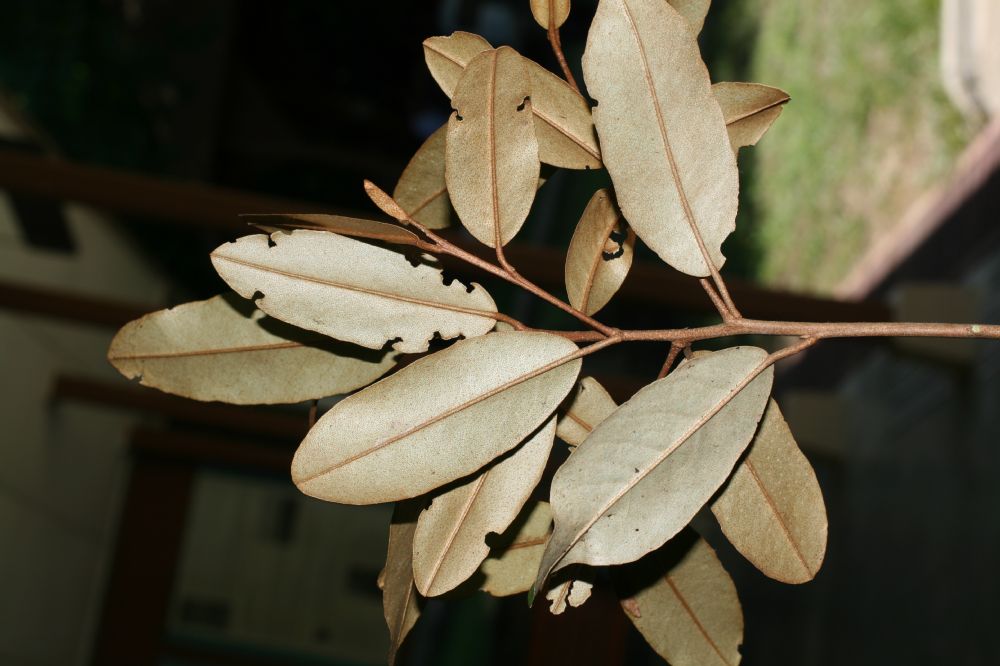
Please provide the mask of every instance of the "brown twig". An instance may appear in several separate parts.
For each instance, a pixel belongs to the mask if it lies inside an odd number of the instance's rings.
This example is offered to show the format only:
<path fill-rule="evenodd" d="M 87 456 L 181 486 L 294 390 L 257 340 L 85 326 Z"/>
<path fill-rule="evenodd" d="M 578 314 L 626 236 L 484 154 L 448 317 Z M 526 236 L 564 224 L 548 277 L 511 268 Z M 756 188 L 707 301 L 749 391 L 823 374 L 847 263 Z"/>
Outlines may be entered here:
<path fill-rule="evenodd" d="M 685 349 L 684 345 L 679 344 L 672 342 L 666 359 L 660 371 L 657 376 L 657 380 L 666 377 L 680 352 Z"/>
<path fill-rule="evenodd" d="M 722 317 L 724 321 L 729 321 L 735 318 L 725 302 L 721 298 L 709 279 L 700 278 L 699 283 L 703 288 L 716 309 Z"/>
<path fill-rule="evenodd" d="M 561 69 L 567 82 L 578 94 L 582 94 L 563 52 L 558 28 L 555 21 L 555 3 L 549 3 L 550 10 L 548 34 L 548 38 Z"/>
<path fill-rule="evenodd" d="M 431 251 L 450 255 L 520 287 L 571 315 L 600 333 L 599 338 L 615 336 L 618 330 L 607 326 L 573 307 L 520 275 L 506 260 L 498 241 L 497 259 L 507 267 L 500 266 L 486 261 L 466 251 L 443 238 L 413 218 L 389 195 L 366 179 L 364 185 L 369 196 L 378 207 L 399 221 L 413 227 L 422 233 L 431 243 L 433 247 Z"/>

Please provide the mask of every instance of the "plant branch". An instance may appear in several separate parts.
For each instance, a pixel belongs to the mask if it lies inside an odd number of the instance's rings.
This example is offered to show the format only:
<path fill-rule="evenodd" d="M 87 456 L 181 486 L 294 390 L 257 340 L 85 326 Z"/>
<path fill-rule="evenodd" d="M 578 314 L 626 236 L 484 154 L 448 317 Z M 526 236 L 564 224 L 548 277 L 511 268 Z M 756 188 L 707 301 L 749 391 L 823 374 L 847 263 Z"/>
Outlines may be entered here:
<path fill-rule="evenodd" d="M 721 298 L 709 279 L 700 278 L 699 283 L 703 288 L 716 309 L 725 322 L 734 318 L 729 308 Z"/>
<path fill-rule="evenodd" d="M 662 379 L 666 377 L 680 352 L 686 347 L 684 345 L 672 342 L 666 359 L 660 371 L 657 376 L 657 380 Z"/>
<path fill-rule="evenodd" d="M 379 208 L 402 223 L 409 225 L 420 231 L 431 243 L 431 252 L 438 252 L 452 256 L 520 287 L 569 314 L 599 332 L 598 339 L 614 336 L 618 333 L 617 329 L 605 325 L 573 307 L 522 276 L 505 259 L 501 245 L 497 242 L 497 256 L 501 266 L 486 261 L 466 251 L 443 238 L 413 218 L 390 196 L 370 181 L 364 180 L 364 186 L 370 198 Z"/>
<path fill-rule="evenodd" d="M 561 45 L 561 40 L 558 27 L 556 26 L 554 14 L 555 3 L 550 3 L 550 12 L 548 34 L 548 38 L 556 58 L 563 72 L 565 78 L 567 82 L 578 94 L 582 94 L 563 52 Z"/>

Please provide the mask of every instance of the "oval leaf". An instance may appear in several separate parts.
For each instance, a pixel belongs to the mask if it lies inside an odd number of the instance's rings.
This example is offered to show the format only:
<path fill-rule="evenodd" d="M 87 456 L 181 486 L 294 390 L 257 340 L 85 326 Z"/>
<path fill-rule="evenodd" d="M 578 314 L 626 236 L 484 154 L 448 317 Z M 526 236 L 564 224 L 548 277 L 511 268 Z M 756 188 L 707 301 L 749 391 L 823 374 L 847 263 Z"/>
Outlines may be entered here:
<path fill-rule="evenodd" d="M 490 533 L 500 534 L 513 522 L 540 479 L 553 444 L 556 420 L 552 418 L 534 435 L 509 455 L 496 462 L 468 481 L 435 497 L 431 505 L 420 516 L 414 542 L 414 577 L 419 591 L 425 596 L 436 596 L 451 590 L 472 576 L 490 552 L 485 540 Z"/>
<path fill-rule="evenodd" d="M 599 147 L 589 104 L 585 99 L 562 79 L 532 60 L 524 58 L 530 76 L 531 104 L 540 161 L 559 167 L 575 169 L 598 168 L 602 166 Z M 457 32 L 448 37 L 434 37 L 424 41 L 425 57 L 432 74 L 446 95 L 451 98 L 462 70 L 479 53 L 492 48 L 486 40 L 470 33 Z"/>
<path fill-rule="evenodd" d="M 565 413 L 558 423 L 556 435 L 571 446 L 579 446 L 589 436 L 593 429 L 617 409 L 617 405 L 600 383 L 592 377 L 584 377 L 579 382 L 573 399 Z"/>
<path fill-rule="evenodd" d="M 777 88 L 755 83 L 721 82 L 712 86 L 712 91 L 719 104 L 724 116 L 731 145 L 734 152 L 745 146 L 755 145 L 767 131 L 781 113 L 784 105 L 790 98 L 787 93 Z"/>
<path fill-rule="evenodd" d="M 796 444 L 792 434 L 775 401 L 771 400 L 747 455 L 720 496 L 713 503 L 712 510 L 726 536 L 735 547 L 761 571 L 772 578 L 788 583 L 803 583 L 813 579 L 821 566 L 825 555 L 828 524 L 822 492 L 811 465 Z"/>
<path fill-rule="evenodd" d="M 420 147 L 405 168 L 393 192 L 393 197 L 402 208 L 414 219 L 431 229 L 439 229 L 449 226 L 451 217 L 451 206 L 445 181 L 445 149 L 448 126 L 444 125 L 431 135 Z"/>
<path fill-rule="evenodd" d="M 568 17 L 570 10 L 570 0 L 530 0 L 530 8 L 533 16 L 537 23 L 544 29 L 549 29 L 552 24 L 558 29 Z"/>
<path fill-rule="evenodd" d="M 451 201 L 463 225 L 481 242 L 491 247 L 503 246 L 520 230 L 530 210 L 537 187 L 539 172 L 538 151 L 530 111 L 530 86 L 523 59 L 512 49 L 503 47 L 478 54 L 467 66 L 456 88 L 452 103 L 455 111 L 449 118 L 446 151 L 446 181 Z"/>
<path fill-rule="evenodd" d="M 207 300 L 189 303 L 149 314 L 124 326 L 116 335 L 109 348 L 108 359 L 117 370 L 130 379 L 139 378 L 141 383 L 169 393 L 204 401 L 216 400 L 236 404 L 262 404 L 293 403 L 349 392 L 370 384 L 395 365 L 395 354 L 368 350 L 309 334 L 272 319 L 265 319 L 264 313 L 233 297 L 218 296 Z"/>
<path fill-rule="evenodd" d="M 735 666 L 741 662 L 739 647 L 743 639 L 743 616 L 735 585 L 710 546 L 691 532 L 689 538 L 679 538 L 665 548 L 634 564 L 617 571 L 615 578 L 626 614 L 653 649 L 673 666 L 701 666 L 706 664 Z"/>
<path fill-rule="evenodd" d="M 415 624 L 420 614 L 420 598 L 413 581 L 412 556 L 412 546 L 420 504 L 416 501 L 398 503 L 395 508 L 389 530 L 388 552 L 385 566 L 379 577 L 381 587 L 383 591 L 383 609 L 390 635 L 389 665 L 394 664 L 399 649 L 407 635 Z"/>
<path fill-rule="evenodd" d="M 480 589 L 494 596 L 506 596 L 528 591 L 534 581 L 548 537 L 551 532 L 552 520 L 549 502 L 537 501 L 526 504 L 520 516 L 508 530 L 498 539 L 499 543 L 492 549 L 490 555 L 483 561 L 480 570 L 484 577 Z"/>
<path fill-rule="evenodd" d="M 735 347 L 686 362 L 665 378 L 648 385 L 601 423 L 553 476 L 550 498 L 556 526 L 539 571 L 537 590 L 552 571 L 573 563 L 607 565 L 631 562 L 659 547 L 683 528 L 727 478 L 755 432 L 770 391 L 773 375 L 765 350 L 752 347 Z"/>
<path fill-rule="evenodd" d="M 375 240 L 396 244 L 413 245 L 419 243 L 419 238 L 412 232 L 397 225 L 378 221 L 327 214 L 305 213 L 288 213 L 284 214 L 250 214 L 240 216 L 250 220 L 253 225 L 269 234 L 279 231 L 289 232 L 295 229 L 306 229 L 331 232 L 345 236 Z"/>
<path fill-rule="evenodd" d="M 492 45 L 480 35 L 462 31 L 457 31 L 448 36 L 437 36 L 426 39 L 423 43 L 425 61 L 432 76 L 448 97 L 452 97 L 459 80 L 466 66 L 480 53 L 492 49 Z"/>
<path fill-rule="evenodd" d="M 632 264 L 636 234 L 625 224 L 607 189 L 600 189 L 593 195 L 578 224 L 570 242 L 566 257 L 565 278 L 570 304 L 589 315 L 594 314 L 607 304 L 622 285 Z"/>
<path fill-rule="evenodd" d="M 705 20 L 711 5 L 711 0 L 668 0 L 669 4 L 684 18 L 692 33 L 696 36 L 702 31 Z"/>
<path fill-rule="evenodd" d="M 589 34 L 583 64 L 587 88 L 599 104 L 592 110 L 604 157 L 622 212 L 639 237 L 667 263 L 686 274 L 704 277 L 712 273 L 708 261 L 720 268 L 724 261 L 720 245 L 734 229 L 738 198 L 738 173 L 722 114 L 712 94 L 707 70 L 701 59 L 696 41 L 684 20 L 664 0 L 601 0 Z"/>
<path fill-rule="evenodd" d="M 500 332 L 460 342 L 415 362 L 383 380 L 339 402 L 319 420 L 299 447 L 292 464 L 292 478 L 303 493 L 325 500 L 351 504 L 371 504 L 418 496 L 476 471 L 521 442 L 550 415 L 572 387 L 580 368 L 580 350 L 566 339 L 546 333 Z"/>
<path fill-rule="evenodd" d="M 238 293 L 247 299 L 262 292 L 255 302 L 264 312 L 290 324 L 373 349 L 382 349 L 387 341 L 399 338 L 393 348 L 403 352 L 423 352 L 436 331 L 445 339 L 483 335 L 495 325 L 496 306 L 487 292 L 477 284 L 470 292 L 457 282 L 445 286 L 441 270 L 425 265 L 414 266 L 401 254 L 334 234 L 305 230 L 297 230 L 289 234 L 263 235 L 247 236 L 221 246 L 211 254 L 212 262 L 220 276 Z"/>

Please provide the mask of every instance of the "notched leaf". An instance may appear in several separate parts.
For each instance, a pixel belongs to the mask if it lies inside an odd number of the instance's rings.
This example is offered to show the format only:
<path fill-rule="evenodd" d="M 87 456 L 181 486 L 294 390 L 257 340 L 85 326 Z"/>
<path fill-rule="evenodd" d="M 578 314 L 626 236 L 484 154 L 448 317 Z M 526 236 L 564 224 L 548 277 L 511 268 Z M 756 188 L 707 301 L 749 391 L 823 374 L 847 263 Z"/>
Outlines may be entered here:
<path fill-rule="evenodd" d="M 452 209 L 445 180 L 445 148 L 447 133 L 447 125 L 443 125 L 431 135 L 420 147 L 405 168 L 393 192 L 393 198 L 410 216 L 428 228 L 439 229 L 450 225 Z"/>
<path fill-rule="evenodd" d="M 522 509 L 521 513 L 503 534 L 486 538 L 491 552 L 479 568 L 483 578 L 480 589 L 494 596 L 507 596 L 528 591 L 533 583 L 552 525 L 551 512 L 548 502 L 535 500 L 527 503 Z"/>
<path fill-rule="evenodd" d="M 296 326 L 373 349 L 381 349 L 389 339 L 400 338 L 394 349 L 409 353 L 425 351 L 435 332 L 445 339 L 482 335 L 494 327 L 496 307 L 488 293 L 477 284 L 470 293 L 460 284 L 444 285 L 440 270 L 427 265 L 413 266 L 400 254 L 335 234 L 298 229 L 290 234 L 273 234 L 274 247 L 269 247 L 267 235 L 248 236 L 219 247 L 211 255 L 213 264 L 221 277 L 239 294 L 248 298 L 259 292 L 264 295 L 254 299 L 259 308 L 274 317 Z"/>
<path fill-rule="evenodd" d="M 524 59 L 509 47 L 482 52 L 470 62 L 459 79 L 452 101 L 455 112 L 449 121 L 446 144 L 446 184 L 452 203 L 462 223 L 476 239 L 490 247 L 502 246 L 511 240 L 523 224 L 531 207 L 538 184 L 539 170 L 538 149 L 531 116 L 517 111 L 520 105 L 529 103 L 530 87 Z"/>
<path fill-rule="evenodd" d="M 756 83 L 721 82 L 712 85 L 712 91 L 719 104 L 724 116 L 731 145 L 734 153 L 744 146 L 755 145 L 775 121 L 790 98 L 787 93 L 779 89 Z"/>
<path fill-rule="evenodd" d="M 571 239 L 567 254 L 565 268 L 565 278 L 570 304 L 589 315 L 596 313 L 609 302 L 624 282 L 632 265 L 635 241 L 635 233 L 624 225 L 621 215 L 608 190 L 602 188 L 593 195 L 581 218 Z"/>

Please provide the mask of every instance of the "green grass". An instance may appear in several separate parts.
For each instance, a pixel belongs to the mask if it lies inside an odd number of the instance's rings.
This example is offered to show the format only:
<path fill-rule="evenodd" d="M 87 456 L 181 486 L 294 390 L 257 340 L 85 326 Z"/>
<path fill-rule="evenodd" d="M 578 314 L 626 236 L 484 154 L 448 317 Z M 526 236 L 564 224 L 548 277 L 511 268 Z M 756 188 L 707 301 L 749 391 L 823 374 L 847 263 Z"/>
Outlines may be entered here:
<path fill-rule="evenodd" d="M 751 212 L 742 216 L 739 246 L 753 251 L 753 265 L 748 272 L 768 284 L 822 292 L 832 290 L 871 241 L 896 224 L 915 198 L 944 176 L 972 131 L 944 97 L 939 74 L 939 0 L 843 0 L 749 0 L 738 3 L 717 3 L 708 21 L 714 22 L 704 44 L 714 80 L 739 78 L 778 86 L 789 92 L 792 99 L 777 122 L 756 148 L 744 149 L 740 159 L 744 175 L 743 206 Z"/>

